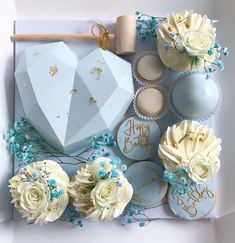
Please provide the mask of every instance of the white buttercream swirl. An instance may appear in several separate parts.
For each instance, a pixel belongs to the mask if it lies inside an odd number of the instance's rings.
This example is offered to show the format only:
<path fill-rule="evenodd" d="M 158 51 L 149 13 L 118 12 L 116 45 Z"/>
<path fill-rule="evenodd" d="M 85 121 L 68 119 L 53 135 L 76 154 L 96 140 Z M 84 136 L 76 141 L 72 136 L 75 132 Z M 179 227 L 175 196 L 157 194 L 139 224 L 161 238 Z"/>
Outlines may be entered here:
<path fill-rule="evenodd" d="M 195 182 L 199 183 L 203 183 L 211 180 L 214 175 L 220 168 L 220 163 L 219 156 L 221 149 L 221 139 L 217 138 L 213 133 L 213 130 L 195 121 L 184 120 L 178 124 L 173 125 L 172 127 L 168 127 L 161 141 L 158 152 L 161 159 L 166 169 L 174 172 L 178 170 L 179 166 L 182 166 L 188 168 L 188 174 Z"/>
<path fill-rule="evenodd" d="M 86 219 L 95 220 L 111 220 L 117 217 L 121 214 L 128 203 L 131 199 L 133 194 L 133 189 L 131 185 L 127 180 L 120 170 L 118 181 L 114 178 L 106 178 L 102 179 L 99 175 L 99 171 L 104 168 L 107 172 L 111 172 L 112 166 L 110 163 L 111 160 L 107 158 L 99 158 L 89 164 L 86 164 L 86 166 L 81 168 L 74 177 L 69 187 L 69 193 L 72 198 L 72 202 L 74 206 L 78 212 L 82 212 L 86 215 Z M 101 162 L 105 163 L 105 166 L 100 166 Z"/>
<path fill-rule="evenodd" d="M 212 26 L 211 21 L 206 15 L 203 16 L 192 11 L 185 10 L 175 14 L 174 12 L 167 16 L 167 21 L 160 24 L 157 29 L 157 43 L 159 55 L 163 63 L 167 66 L 177 71 L 187 71 L 193 68 L 190 62 L 190 57 L 194 56 L 203 57 L 208 61 L 207 51 L 214 45 L 216 34 L 216 29 Z M 175 34 L 175 40 L 177 40 L 179 44 L 176 45 L 177 50 L 174 48 L 170 49 L 165 49 L 163 45 L 168 44 L 175 48 L 175 41 L 168 35 Z M 204 64 L 203 58 L 197 63 L 197 68 L 202 67 Z M 210 56 L 210 61 L 213 61 L 215 59 L 215 55 Z"/>
<path fill-rule="evenodd" d="M 9 182 L 10 191 L 12 196 L 12 202 L 17 210 L 21 213 L 23 217 L 26 217 L 28 221 L 34 221 L 37 225 L 37 223 L 42 224 L 49 222 L 54 221 L 60 217 L 64 211 L 68 203 L 69 199 L 67 192 L 67 187 L 69 183 L 69 178 L 65 172 L 62 169 L 58 163 L 48 160 L 32 163 L 25 167 L 25 172 L 15 175 Z M 58 190 L 63 189 L 64 193 L 59 198 L 55 198 L 51 199 L 51 194 L 48 185 L 48 180 L 52 180 L 51 179 L 55 180 L 57 185 L 56 189 Z M 28 181 L 28 178 L 32 178 L 33 173 L 38 173 L 35 180 Z"/>

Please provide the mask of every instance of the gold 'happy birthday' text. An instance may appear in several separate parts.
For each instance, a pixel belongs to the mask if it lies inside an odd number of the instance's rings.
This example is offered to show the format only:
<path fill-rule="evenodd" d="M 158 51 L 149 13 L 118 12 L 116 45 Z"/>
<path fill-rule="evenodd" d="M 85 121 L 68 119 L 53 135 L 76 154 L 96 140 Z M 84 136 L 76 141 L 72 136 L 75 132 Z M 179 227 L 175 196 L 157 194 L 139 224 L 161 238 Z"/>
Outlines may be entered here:
<path fill-rule="evenodd" d="M 123 152 L 128 153 L 132 151 L 136 148 L 145 148 L 154 149 L 154 143 L 150 138 L 150 131 L 151 127 L 149 124 L 145 124 L 141 123 L 142 124 L 136 124 L 134 120 L 129 120 L 126 124 L 127 128 L 125 131 L 125 136 Z"/>
<path fill-rule="evenodd" d="M 203 200 L 209 200 L 215 197 L 214 193 L 211 191 L 210 191 L 208 187 L 204 187 L 202 190 L 196 186 L 192 186 L 191 185 L 190 190 L 186 195 L 181 195 L 183 196 L 177 195 L 176 199 L 175 197 L 173 198 L 177 200 L 178 207 L 179 205 L 189 216 L 193 218 L 193 217 L 197 216 L 198 212 L 198 208 L 197 207 L 199 203 Z"/>

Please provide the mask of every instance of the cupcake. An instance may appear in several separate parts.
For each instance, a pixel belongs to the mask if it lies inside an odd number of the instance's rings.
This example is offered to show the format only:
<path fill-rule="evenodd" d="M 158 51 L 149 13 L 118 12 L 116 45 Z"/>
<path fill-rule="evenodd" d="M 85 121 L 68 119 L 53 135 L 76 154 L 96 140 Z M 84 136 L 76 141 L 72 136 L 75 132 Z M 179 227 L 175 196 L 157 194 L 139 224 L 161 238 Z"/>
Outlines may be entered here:
<path fill-rule="evenodd" d="M 211 180 L 220 167 L 220 163 L 219 156 L 221 149 L 221 139 L 217 138 L 213 133 L 213 130 L 204 125 L 194 121 L 185 120 L 168 128 L 167 129 L 161 140 L 158 151 L 158 153 L 167 171 L 173 172 L 177 172 L 180 168 L 184 168 L 189 176 L 194 182 L 198 184 L 202 184 L 211 181 Z"/>
<path fill-rule="evenodd" d="M 17 210 L 21 213 L 23 217 L 27 218 L 27 221 L 32 221 L 36 224 L 42 224 L 54 221 L 60 217 L 63 213 L 68 203 L 69 199 L 67 192 L 67 187 L 69 183 L 69 178 L 67 175 L 57 163 L 49 160 L 37 162 L 31 164 L 20 170 L 18 174 L 16 175 L 9 181 L 10 185 L 9 185 L 12 198 L 12 202 Z"/>
<path fill-rule="evenodd" d="M 97 221 L 98 220 L 111 220 L 121 215 L 123 211 L 131 199 L 133 194 L 133 189 L 131 185 L 127 180 L 123 172 L 117 167 L 120 163 L 119 159 L 113 160 L 106 158 L 101 157 L 93 161 L 89 164 L 87 164 L 79 170 L 77 172 L 69 186 L 69 193 L 72 199 L 72 202 L 75 208 L 78 212 L 82 212 L 86 215 L 86 219 Z"/>
<path fill-rule="evenodd" d="M 164 80 L 164 78 L 166 75 L 167 71 L 167 67 L 164 65 L 156 52 L 146 52 L 140 56 L 134 61 L 133 68 L 133 72 L 136 80 L 142 85 L 148 85 L 156 83 L 160 84 L 159 83 Z"/>
<path fill-rule="evenodd" d="M 160 23 L 156 31 L 157 33 L 157 46 L 159 55 L 162 61 L 166 66 L 171 68 L 176 71 L 188 71 L 197 69 L 203 67 L 206 62 L 212 63 L 216 57 L 216 54 L 208 55 L 208 50 L 214 47 L 216 35 L 216 30 L 213 26 L 211 20 L 207 18 L 207 15 L 203 16 L 192 11 L 183 10 L 182 12 L 169 14 L 164 22 Z"/>
<path fill-rule="evenodd" d="M 165 91 L 162 88 L 158 87 L 146 87 L 138 90 L 136 93 L 134 101 L 134 108 L 136 113 L 139 117 L 143 119 L 150 120 L 159 119 L 165 115 L 167 106 L 166 105 Z"/>
<path fill-rule="evenodd" d="M 220 106 L 221 100 L 221 91 L 219 86 L 217 82 L 210 78 L 207 78 L 205 74 L 197 72 L 187 72 L 179 75 L 171 88 L 169 96 L 169 100 L 170 106 L 173 112 L 177 114 L 179 118 L 185 119 L 204 120 L 209 118 L 213 116 L 218 110 Z"/>

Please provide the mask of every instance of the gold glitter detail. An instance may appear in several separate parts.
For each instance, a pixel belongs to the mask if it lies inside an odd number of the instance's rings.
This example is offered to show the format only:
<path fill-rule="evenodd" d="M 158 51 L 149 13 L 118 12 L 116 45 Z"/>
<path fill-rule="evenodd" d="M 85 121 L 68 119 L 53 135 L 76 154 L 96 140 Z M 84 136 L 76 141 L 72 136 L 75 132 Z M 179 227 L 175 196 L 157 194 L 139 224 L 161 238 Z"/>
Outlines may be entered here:
<path fill-rule="evenodd" d="M 91 70 L 91 74 L 95 75 L 96 77 L 96 79 L 100 79 L 102 72 L 103 74 L 103 69 L 99 67 L 96 67 Z"/>
<path fill-rule="evenodd" d="M 188 30 L 190 28 L 190 24 L 188 23 L 185 24 L 185 25 Z"/>
<path fill-rule="evenodd" d="M 82 195 L 83 194 L 86 194 L 88 190 L 84 188 L 84 189 L 81 190 Z"/>
<path fill-rule="evenodd" d="M 78 92 L 78 89 L 77 88 L 73 88 L 70 92 L 71 96 L 72 95 Z"/>
<path fill-rule="evenodd" d="M 49 72 L 49 73 L 51 76 L 55 76 L 58 72 L 58 68 L 54 63 L 54 65 L 50 67 Z"/>
<path fill-rule="evenodd" d="M 178 25 L 178 23 L 182 22 L 181 17 L 182 16 L 177 16 L 175 17 L 175 21 Z"/>
<path fill-rule="evenodd" d="M 175 148 L 178 149 L 178 143 L 175 142 L 171 145 Z"/>
<path fill-rule="evenodd" d="M 31 176 L 30 175 L 30 174 L 27 170 L 25 173 L 26 178 L 27 177 Z"/>
<path fill-rule="evenodd" d="M 90 105 L 94 104 L 98 103 L 97 102 L 94 97 L 90 97 L 89 102 Z"/>
<path fill-rule="evenodd" d="M 204 141 L 204 139 L 200 137 L 199 140 L 200 142 Z"/>
<path fill-rule="evenodd" d="M 92 182 L 94 180 L 92 176 L 88 178 L 88 181 Z"/>
<path fill-rule="evenodd" d="M 169 33 L 170 32 L 174 31 L 173 30 L 173 29 L 170 25 L 168 28 Z"/>
<path fill-rule="evenodd" d="M 82 208 L 86 211 L 87 211 L 91 208 L 89 207 L 91 206 L 87 205 Z"/>

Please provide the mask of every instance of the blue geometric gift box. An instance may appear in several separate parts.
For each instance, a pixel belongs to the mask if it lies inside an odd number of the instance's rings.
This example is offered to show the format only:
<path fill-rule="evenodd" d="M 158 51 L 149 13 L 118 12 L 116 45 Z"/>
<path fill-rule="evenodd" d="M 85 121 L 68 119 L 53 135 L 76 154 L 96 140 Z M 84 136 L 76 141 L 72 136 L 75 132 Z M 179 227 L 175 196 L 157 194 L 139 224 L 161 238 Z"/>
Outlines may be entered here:
<path fill-rule="evenodd" d="M 86 56 L 79 60 L 70 48 L 62 42 L 53 43 L 33 46 L 26 49 L 20 59 L 15 72 L 15 77 L 26 116 L 32 125 L 44 139 L 61 151 L 68 153 L 74 152 L 86 145 L 90 137 L 104 132 L 113 131 L 125 114 L 133 98 L 134 93 L 134 89 L 131 68 L 131 64 L 108 51 L 97 48 Z"/>

